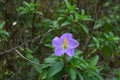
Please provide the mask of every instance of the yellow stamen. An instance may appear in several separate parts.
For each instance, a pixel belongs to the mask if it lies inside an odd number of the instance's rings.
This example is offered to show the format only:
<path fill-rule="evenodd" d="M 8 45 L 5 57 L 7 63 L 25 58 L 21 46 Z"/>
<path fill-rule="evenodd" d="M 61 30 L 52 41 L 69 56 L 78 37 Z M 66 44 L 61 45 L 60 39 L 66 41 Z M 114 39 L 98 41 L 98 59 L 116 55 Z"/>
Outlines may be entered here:
<path fill-rule="evenodd" d="M 63 47 L 64 49 L 68 48 L 68 42 L 66 38 L 65 38 L 63 42 Z"/>

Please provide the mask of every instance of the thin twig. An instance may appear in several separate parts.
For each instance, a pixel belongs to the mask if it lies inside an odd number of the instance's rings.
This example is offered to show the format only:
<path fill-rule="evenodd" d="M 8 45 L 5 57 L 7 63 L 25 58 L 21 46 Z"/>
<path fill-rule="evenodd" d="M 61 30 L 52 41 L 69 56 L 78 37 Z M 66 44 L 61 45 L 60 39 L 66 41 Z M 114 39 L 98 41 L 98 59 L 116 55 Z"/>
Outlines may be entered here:
<path fill-rule="evenodd" d="M 90 36 L 86 41 L 85 45 L 83 49 L 85 52 L 87 49 L 87 47 L 93 36 L 95 31 L 96 22 L 98 21 L 98 13 L 99 13 L 102 2 L 102 0 L 100 0 L 100 1 L 97 5 L 96 9 L 95 22 L 94 21 L 93 26 Z"/>
<path fill-rule="evenodd" d="M 34 54 L 36 52 L 42 42 L 48 33 L 52 31 L 50 30 L 51 31 L 47 32 L 44 34 L 39 42 L 39 43 L 35 49 L 34 50 Z"/>
<path fill-rule="evenodd" d="M 29 59 L 24 56 L 16 49 L 15 50 L 17 53 L 19 55 L 24 59 L 34 64 L 41 66 L 42 65 Z"/>
<path fill-rule="evenodd" d="M 49 32 L 45 33 L 47 34 L 44 34 L 39 42 L 39 43 L 34 50 L 34 54 L 36 52 L 42 42 L 46 36 Z"/>
<path fill-rule="evenodd" d="M 0 53 L 0 55 L 5 54 L 3 53 L 7 53 L 16 49 L 22 46 L 22 45 L 26 45 L 25 44 L 36 40 L 40 38 L 40 37 L 45 35 L 50 32 L 54 30 L 55 28 L 51 29 L 50 29 L 46 32 L 41 35 L 38 36 L 32 39 L 22 43 L 22 44 L 19 45 L 6 51 Z"/>

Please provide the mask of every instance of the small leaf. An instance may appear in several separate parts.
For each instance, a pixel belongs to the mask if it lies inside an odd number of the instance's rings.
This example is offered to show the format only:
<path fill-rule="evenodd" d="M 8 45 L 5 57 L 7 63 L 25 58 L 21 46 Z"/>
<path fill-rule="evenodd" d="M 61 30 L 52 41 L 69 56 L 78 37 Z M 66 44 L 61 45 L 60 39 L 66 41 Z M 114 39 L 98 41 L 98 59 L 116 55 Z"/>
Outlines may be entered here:
<path fill-rule="evenodd" d="M 105 56 L 111 56 L 112 54 L 113 52 L 114 54 L 114 47 L 112 45 L 108 44 L 104 46 L 103 49 L 102 49 Z"/>
<path fill-rule="evenodd" d="M 28 2 L 24 1 L 23 3 L 28 7 L 30 7 L 30 4 Z"/>
<path fill-rule="evenodd" d="M 97 48 L 99 49 L 100 47 L 100 43 L 98 39 L 94 37 L 93 38 L 93 39 Z"/>
<path fill-rule="evenodd" d="M 40 15 L 43 15 L 43 13 L 38 11 L 34 12 L 38 14 Z"/>
<path fill-rule="evenodd" d="M 62 27 L 70 24 L 70 22 L 68 21 L 66 21 L 61 24 Z"/>
<path fill-rule="evenodd" d="M 98 65 L 97 64 L 99 60 L 99 56 L 97 54 L 96 56 L 92 58 L 91 63 L 92 66 Z"/>
<path fill-rule="evenodd" d="M 2 24 L 0 21 L 0 31 L 2 29 L 5 23 L 6 22 L 2 22 Z"/>
<path fill-rule="evenodd" d="M 27 58 L 32 59 L 33 59 L 33 56 L 31 54 L 27 53 L 26 56 Z"/>
<path fill-rule="evenodd" d="M 79 17 L 78 18 L 79 14 L 80 13 L 76 12 L 74 13 L 75 17 L 75 20 L 78 21 Z"/>
<path fill-rule="evenodd" d="M 33 64 L 33 66 L 37 72 L 41 73 L 42 71 L 42 67 L 39 65 L 37 65 Z M 31 61 L 37 62 L 35 63 L 40 63 L 39 59 L 35 58 Z"/>
<path fill-rule="evenodd" d="M 72 68 L 70 68 L 70 74 L 71 80 L 76 80 L 76 71 Z"/>
<path fill-rule="evenodd" d="M 33 57 L 32 52 L 33 54 L 32 50 L 31 50 L 27 48 L 25 51 L 26 55 L 27 58 L 32 59 L 33 59 Z"/>
<path fill-rule="evenodd" d="M 95 72 L 92 71 L 90 72 L 98 78 L 98 80 L 104 80 L 102 76 L 99 74 Z"/>
<path fill-rule="evenodd" d="M 24 48 L 23 47 L 19 47 L 20 50 L 23 51 L 24 51 Z"/>
<path fill-rule="evenodd" d="M 45 80 L 47 73 L 47 71 L 45 69 L 40 75 L 39 80 Z"/>
<path fill-rule="evenodd" d="M 84 25 L 80 23 L 79 24 L 88 35 L 89 29 L 89 28 Z"/>
<path fill-rule="evenodd" d="M 44 44 L 44 46 L 51 48 L 55 48 L 50 44 Z"/>
<path fill-rule="evenodd" d="M 9 36 L 9 33 L 8 32 L 4 30 L 0 30 L 0 35 L 3 35 L 7 37 Z"/>
<path fill-rule="evenodd" d="M 51 63 L 49 64 L 54 63 L 56 62 L 56 57 L 49 57 L 44 60 L 45 62 L 46 63 Z"/>
<path fill-rule="evenodd" d="M 85 17 L 81 20 L 90 21 L 95 21 L 91 18 L 89 17 Z"/>
<path fill-rule="evenodd" d="M 9 36 L 9 33 L 8 32 L 4 30 L 0 30 L 0 38 L 1 36 L 4 40 L 8 41 L 7 40 Z"/>
<path fill-rule="evenodd" d="M 75 56 L 77 56 L 83 53 L 81 50 L 75 50 Z"/>
<path fill-rule="evenodd" d="M 65 0 L 65 3 L 68 9 L 72 8 L 71 7 L 71 5 L 68 0 Z"/>
<path fill-rule="evenodd" d="M 83 8 L 81 11 L 81 15 L 85 15 L 85 12 Z"/>
<path fill-rule="evenodd" d="M 30 54 L 34 52 L 28 48 L 26 50 L 26 53 L 30 53 Z"/>
<path fill-rule="evenodd" d="M 62 70 L 64 66 L 64 63 L 62 62 L 57 62 L 52 66 L 51 67 L 48 71 L 47 76 L 47 80 L 49 80 L 56 74 Z"/>
<path fill-rule="evenodd" d="M 76 72 L 78 76 L 80 79 L 80 80 L 84 80 L 83 76 L 81 74 L 77 69 Z"/>
<path fill-rule="evenodd" d="M 109 79 L 111 80 L 119 80 L 119 77 L 118 79 L 114 77 L 114 78 Z"/>

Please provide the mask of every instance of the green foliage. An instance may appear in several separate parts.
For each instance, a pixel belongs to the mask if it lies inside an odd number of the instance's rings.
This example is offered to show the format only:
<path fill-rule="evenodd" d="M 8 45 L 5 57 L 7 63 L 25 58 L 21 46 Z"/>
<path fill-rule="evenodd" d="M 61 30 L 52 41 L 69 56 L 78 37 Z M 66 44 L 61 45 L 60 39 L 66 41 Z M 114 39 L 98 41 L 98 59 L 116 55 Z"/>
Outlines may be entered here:
<path fill-rule="evenodd" d="M 84 32 L 88 34 L 89 33 L 89 29 L 84 23 L 83 25 L 83 21 L 93 21 L 93 20 L 90 16 L 86 15 L 84 10 L 82 8 L 81 12 L 79 12 L 77 7 L 74 5 L 73 6 L 68 2 L 70 1 L 66 0 L 65 1 L 66 6 L 64 8 L 60 8 L 58 11 L 59 15 L 59 19 L 60 17 L 62 24 L 61 22 L 61 27 L 63 27 L 68 26 L 72 28 L 70 29 L 77 31 L 74 29 L 74 25 L 75 26 L 82 28 Z"/>
<path fill-rule="evenodd" d="M 62 71 L 63 67 L 64 67 L 64 63 L 62 62 L 55 62 L 57 63 L 53 63 L 55 64 L 49 68 L 51 69 L 48 70 L 47 76 L 46 74 L 46 79 L 49 80 L 54 76 L 56 75 L 54 74 L 56 74 L 61 71 Z M 59 80 L 59 77 L 58 78 Z"/>
<path fill-rule="evenodd" d="M 3 40 L 7 40 L 8 36 L 9 38 L 9 33 L 5 30 L 3 29 L 5 22 L 0 22 L 0 38 L 5 39 Z"/>
<path fill-rule="evenodd" d="M 95 79 L 96 80 L 103 80 L 103 79 L 100 74 L 101 73 L 99 73 L 101 69 L 97 66 L 96 66 L 98 62 L 99 57 L 97 56 L 96 56 L 89 62 L 83 59 L 82 56 L 78 56 L 81 54 L 77 51 L 77 54 L 76 52 L 74 57 L 69 57 L 66 55 L 65 55 L 61 57 L 57 57 L 53 55 L 49 56 L 51 57 L 46 58 L 42 67 L 43 71 L 42 69 L 41 75 L 42 75 L 44 76 L 40 76 L 39 80 L 57 80 L 55 79 L 61 80 L 62 78 L 66 78 L 63 76 L 68 75 L 67 77 L 71 79 L 69 80 L 85 80 L 83 79 L 87 80 L 87 79 L 91 80 Z M 59 76 L 58 77 L 54 79 L 55 76 Z"/>
<path fill-rule="evenodd" d="M 119 44 L 120 38 L 116 36 L 111 32 L 107 33 L 108 34 L 104 33 L 100 33 L 102 34 L 100 36 L 96 38 L 97 37 L 93 37 L 93 39 L 94 43 L 93 43 L 88 46 L 94 46 L 95 48 L 93 49 L 98 50 L 96 49 L 103 51 L 104 55 L 109 56 L 115 55 L 115 53 L 113 52 L 120 50 L 117 48 L 117 44 Z"/>
<path fill-rule="evenodd" d="M 42 70 L 41 66 L 39 65 L 38 64 L 40 64 L 40 60 L 34 57 L 33 55 L 33 51 L 27 48 L 28 49 L 25 49 L 21 47 L 20 46 L 20 50 L 25 54 L 27 59 L 31 60 L 27 62 L 28 65 L 32 65 L 35 70 L 40 73 Z M 33 64 L 34 61 L 34 63 L 38 63 L 37 64 Z M 29 62 L 31 61 L 32 61 L 33 62 Z"/>
<path fill-rule="evenodd" d="M 36 10 L 38 9 L 35 9 L 40 5 L 38 4 L 29 3 L 25 1 L 22 3 L 24 3 L 24 7 L 22 6 L 17 9 L 17 11 L 21 14 L 32 14 L 37 13 L 41 15 L 44 15 L 40 12 Z"/>

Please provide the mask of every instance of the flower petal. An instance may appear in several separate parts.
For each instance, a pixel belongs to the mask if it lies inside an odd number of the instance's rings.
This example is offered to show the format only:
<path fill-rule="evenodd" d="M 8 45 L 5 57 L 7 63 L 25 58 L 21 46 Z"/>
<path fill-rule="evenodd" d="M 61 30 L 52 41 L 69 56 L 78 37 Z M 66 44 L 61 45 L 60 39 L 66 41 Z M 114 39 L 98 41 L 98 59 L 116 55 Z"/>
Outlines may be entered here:
<path fill-rule="evenodd" d="M 64 54 L 64 50 L 61 48 L 55 48 L 55 54 L 56 56 L 60 56 Z"/>
<path fill-rule="evenodd" d="M 69 48 L 77 48 L 75 47 L 79 46 L 79 42 L 77 40 L 73 39 L 70 39 L 68 40 Z"/>
<path fill-rule="evenodd" d="M 71 57 L 74 55 L 74 49 L 67 49 L 66 52 L 67 55 Z"/>
<path fill-rule="evenodd" d="M 59 37 L 55 37 L 52 41 L 52 45 L 55 47 L 61 47 L 62 43 L 61 39 Z"/>
<path fill-rule="evenodd" d="M 59 38 L 63 40 L 66 39 L 64 38 L 68 39 L 73 37 L 71 33 L 66 33 L 64 34 Z"/>

